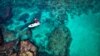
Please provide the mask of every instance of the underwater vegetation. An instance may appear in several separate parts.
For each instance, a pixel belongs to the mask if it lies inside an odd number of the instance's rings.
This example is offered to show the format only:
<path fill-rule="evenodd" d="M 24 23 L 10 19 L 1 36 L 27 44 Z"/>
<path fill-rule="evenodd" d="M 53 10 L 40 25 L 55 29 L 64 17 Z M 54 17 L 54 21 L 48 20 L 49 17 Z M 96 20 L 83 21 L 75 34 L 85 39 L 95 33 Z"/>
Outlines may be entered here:
<path fill-rule="evenodd" d="M 66 25 L 69 23 L 70 18 L 68 18 L 69 13 L 71 15 L 71 19 L 73 19 L 74 16 L 81 16 L 79 15 L 84 14 L 88 15 L 88 12 L 94 13 L 95 14 L 100 12 L 100 4 L 99 0 L 23 0 L 25 1 L 21 0 L 0 0 L 0 27 L 2 28 L 4 37 L 5 38 L 5 42 L 10 42 L 14 40 L 21 39 L 21 41 L 25 39 L 26 41 L 26 39 L 31 42 L 35 44 L 33 44 L 37 49 L 37 56 L 71 56 L 69 55 L 70 49 L 70 45 L 73 40 L 69 29 Z M 37 27 L 29 29 L 28 26 L 29 24 L 33 23 L 35 18 L 37 18 L 40 22 L 42 24 Z"/>

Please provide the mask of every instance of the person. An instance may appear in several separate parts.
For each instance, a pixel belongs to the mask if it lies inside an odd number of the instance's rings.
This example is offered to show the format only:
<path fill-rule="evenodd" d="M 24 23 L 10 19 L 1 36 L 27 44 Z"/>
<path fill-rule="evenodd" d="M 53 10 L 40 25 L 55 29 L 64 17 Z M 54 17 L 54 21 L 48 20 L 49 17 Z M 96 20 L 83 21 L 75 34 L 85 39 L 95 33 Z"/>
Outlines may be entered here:
<path fill-rule="evenodd" d="M 34 20 L 35 23 L 38 23 L 39 21 L 36 17 Z"/>
<path fill-rule="evenodd" d="M 28 27 L 31 28 L 33 28 L 40 25 L 40 23 L 38 19 L 36 17 L 34 20 L 34 23 L 29 25 Z"/>

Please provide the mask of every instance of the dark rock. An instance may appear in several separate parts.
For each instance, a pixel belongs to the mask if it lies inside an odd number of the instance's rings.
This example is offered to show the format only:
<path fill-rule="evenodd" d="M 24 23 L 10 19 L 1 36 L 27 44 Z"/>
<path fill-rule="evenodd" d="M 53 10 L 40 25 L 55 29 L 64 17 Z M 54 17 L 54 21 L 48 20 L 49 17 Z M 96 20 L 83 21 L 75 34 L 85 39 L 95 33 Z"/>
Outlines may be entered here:
<path fill-rule="evenodd" d="M 2 29 L 0 27 L 0 46 L 4 45 L 4 39 Z"/>
<path fill-rule="evenodd" d="M 0 24 L 3 23 L 4 20 L 2 16 L 0 16 Z"/>
<path fill-rule="evenodd" d="M 12 14 L 12 4 L 11 3 L 7 3 L 7 5 L 4 6 L 4 5 L 0 6 L 0 11 L 1 13 L 0 13 L 0 19 L 2 19 L 0 20 L 0 23 L 6 24 L 7 21 L 9 21 L 12 18 L 13 14 Z M 2 7 L 3 6 L 3 7 Z"/>
<path fill-rule="evenodd" d="M 29 14 L 25 13 L 26 14 L 21 15 L 19 19 L 19 21 L 22 21 L 27 22 L 28 17 L 29 19 Z"/>

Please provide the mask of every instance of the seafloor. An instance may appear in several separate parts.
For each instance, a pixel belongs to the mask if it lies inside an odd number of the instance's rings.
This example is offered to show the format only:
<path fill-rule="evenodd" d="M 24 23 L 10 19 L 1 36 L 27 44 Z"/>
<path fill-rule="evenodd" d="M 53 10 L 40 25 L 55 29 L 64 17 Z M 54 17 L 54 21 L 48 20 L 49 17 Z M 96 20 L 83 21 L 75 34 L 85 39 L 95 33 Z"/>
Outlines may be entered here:
<path fill-rule="evenodd" d="M 8 53 L 10 52 L 6 53 L 10 55 L 7 56 L 26 56 L 26 51 L 23 55 L 23 49 L 20 48 L 24 46 L 26 48 L 25 51 L 28 48 L 30 48 L 35 54 L 31 56 L 100 56 L 100 35 L 100 23 L 99 25 L 100 19 L 100 1 L 98 0 L 0 0 L 0 27 L 2 30 L 4 41 L 4 45 L 3 47 L 7 48 L 7 50 L 11 50 L 12 51 L 10 54 Z M 36 27 L 30 28 L 27 26 L 33 23 L 35 18 L 39 19 L 40 25 Z M 0 55 L 4 56 L 1 51 L 2 47 L 1 45 L 0 48 Z M 28 50 L 27 50 L 27 51 L 31 52 Z M 25 41 L 27 42 L 22 42 Z M 29 54 L 28 56 L 30 56 Z M 22 55 L 19 55 L 20 54 Z"/>

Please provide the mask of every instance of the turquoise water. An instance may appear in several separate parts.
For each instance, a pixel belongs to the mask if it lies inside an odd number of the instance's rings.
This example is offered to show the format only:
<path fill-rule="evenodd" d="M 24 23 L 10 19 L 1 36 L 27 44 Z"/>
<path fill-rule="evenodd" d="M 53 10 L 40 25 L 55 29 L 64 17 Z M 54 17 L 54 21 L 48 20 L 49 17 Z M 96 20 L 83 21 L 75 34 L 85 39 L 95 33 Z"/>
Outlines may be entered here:
<path fill-rule="evenodd" d="M 0 2 L 0 27 L 3 28 L 3 32 L 5 40 L 5 42 L 9 42 L 14 40 L 19 39 L 23 40 L 26 39 L 30 41 L 35 44 L 39 51 L 45 54 L 39 55 L 42 56 L 50 56 L 46 54 L 53 54 L 53 56 L 68 56 L 68 53 L 70 53 L 70 55 L 69 56 L 100 56 L 100 44 L 100 23 L 100 4 L 99 0 L 63 0 L 27 0 L 21 1 L 23 0 L 4 0 L 6 1 L 2 0 Z M 34 19 L 37 18 L 41 24 L 40 26 L 33 28 L 29 29 L 28 26 L 29 25 L 32 23 L 34 23 Z M 71 39 L 72 37 L 72 41 Z"/>
<path fill-rule="evenodd" d="M 100 23 L 99 25 L 100 21 L 100 16 L 99 18 L 100 14 L 100 13 L 95 14 L 89 13 L 88 15 L 84 14 L 83 14 L 80 16 L 75 16 L 75 18 L 70 20 L 69 19 L 68 28 L 70 29 L 72 36 L 73 40 L 70 47 L 71 52 L 70 53 L 71 56 L 100 56 L 99 52 L 100 54 L 100 44 L 99 46 L 100 42 Z M 69 14 L 69 18 L 72 18 L 70 16 Z"/>

